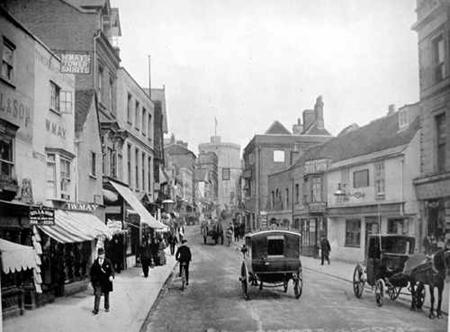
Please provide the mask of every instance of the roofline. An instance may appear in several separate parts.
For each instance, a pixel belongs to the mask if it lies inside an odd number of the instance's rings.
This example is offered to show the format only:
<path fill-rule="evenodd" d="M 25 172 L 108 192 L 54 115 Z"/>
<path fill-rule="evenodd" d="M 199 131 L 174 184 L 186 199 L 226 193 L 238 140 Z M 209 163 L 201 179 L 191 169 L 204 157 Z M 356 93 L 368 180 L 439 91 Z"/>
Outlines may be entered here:
<path fill-rule="evenodd" d="M 8 11 L 1 5 L 0 6 L 0 13 L 3 13 L 7 19 L 9 19 L 11 23 L 19 28 L 28 35 L 45 49 L 54 57 L 60 62 L 61 62 L 61 58 L 53 51 L 42 41 L 35 35 L 29 30 L 18 20 Z"/>
<path fill-rule="evenodd" d="M 128 76 L 135 84 L 144 94 L 149 101 L 150 101 L 154 108 L 154 106 L 153 101 L 147 93 L 142 86 L 140 86 L 136 80 L 131 75 L 127 70 L 125 67 L 121 66 L 120 65 L 119 70 L 123 70 Z"/>

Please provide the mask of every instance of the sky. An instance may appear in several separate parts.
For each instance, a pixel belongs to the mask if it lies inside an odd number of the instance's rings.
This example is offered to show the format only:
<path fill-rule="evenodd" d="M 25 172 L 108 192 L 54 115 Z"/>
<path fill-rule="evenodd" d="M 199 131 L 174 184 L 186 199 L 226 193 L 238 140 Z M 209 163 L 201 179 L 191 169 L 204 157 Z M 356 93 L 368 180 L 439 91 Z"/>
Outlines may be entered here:
<path fill-rule="evenodd" d="M 122 36 L 119 41 L 122 64 L 140 85 L 147 87 L 149 82 L 148 55 L 151 56 L 151 88 L 166 87 L 169 132 L 175 134 L 176 138 L 188 142 L 190 149 L 197 153 L 199 143 L 208 142 L 215 131 L 214 119 L 217 119 L 217 134 L 222 136 L 222 141 L 240 144 L 243 150 L 255 134 L 263 134 L 275 120 L 279 120 L 289 131 L 305 109 L 312 109 L 318 95 L 323 95 L 325 127 L 334 135 L 350 124 L 364 125 L 387 114 L 389 103 L 398 107 L 419 101 L 417 34 L 410 29 L 416 18 L 414 0 L 186 0 L 111 0 L 111 6 L 119 8 Z"/>

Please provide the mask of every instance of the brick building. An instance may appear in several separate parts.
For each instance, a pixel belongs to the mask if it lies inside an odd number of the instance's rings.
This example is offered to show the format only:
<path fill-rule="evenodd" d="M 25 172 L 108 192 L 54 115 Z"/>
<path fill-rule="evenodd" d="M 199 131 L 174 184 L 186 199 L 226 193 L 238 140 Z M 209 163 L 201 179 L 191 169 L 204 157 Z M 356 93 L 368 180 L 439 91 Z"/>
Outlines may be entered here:
<path fill-rule="evenodd" d="M 421 203 L 421 211 L 424 221 L 421 231 L 422 239 L 427 235 L 433 235 L 438 239 L 450 238 L 450 226 L 450 99 L 450 0 L 433 1 L 417 0 L 417 21 L 413 28 L 418 34 L 421 122 L 420 176 L 414 180 L 418 198 Z"/>
<path fill-rule="evenodd" d="M 292 133 L 276 120 L 264 134 L 259 134 L 255 135 L 245 148 L 243 153 L 244 165 L 243 173 L 244 183 L 244 199 L 243 208 L 245 212 L 245 221 L 250 229 L 265 227 L 266 213 L 269 206 L 268 176 L 273 173 L 284 170 L 292 165 L 303 153 L 307 149 L 316 144 L 322 143 L 331 138 L 330 133 L 324 128 L 323 109 L 322 97 L 318 97 L 313 110 L 305 110 L 303 113 L 303 125 L 300 120 L 293 127 Z"/>

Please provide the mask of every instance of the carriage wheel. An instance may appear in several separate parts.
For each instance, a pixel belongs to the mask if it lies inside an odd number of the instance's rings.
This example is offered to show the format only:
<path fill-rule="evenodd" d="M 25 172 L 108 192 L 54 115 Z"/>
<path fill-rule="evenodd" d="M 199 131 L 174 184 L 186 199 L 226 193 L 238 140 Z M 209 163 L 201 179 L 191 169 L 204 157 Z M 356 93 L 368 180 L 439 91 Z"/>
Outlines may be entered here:
<path fill-rule="evenodd" d="M 422 283 L 418 283 L 416 290 L 415 297 L 416 307 L 419 309 L 421 309 L 425 300 L 425 288 L 423 284 Z"/>
<path fill-rule="evenodd" d="M 364 274 L 362 266 L 359 264 L 355 266 L 353 277 L 353 287 L 354 293 L 357 298 L 361 298 L 362 296 L 365 284 L 365 279 L 364 281 L 363 274 Z"/>
<path fill-rule="evenodd" d="M 393 287 L 388 287 L 387 292 L 391 300 L 396 300 L 399 296 L 401 291 L 401 287 L 397 287 L 391 286 Z"/>
<path fill-rule="evenodd" d="M 246 268 L 244 264 L 242 264 L 241 271 L 241 276 L 240 278 L 243 295 L 245 300 L 247 300 L 249 299 L 248 290 L 248 286 L 247 273 Z"/>
<path fill-rule="evenodd" d="M 377 305 L 381 307 L 383 305 L 384 301 L 384 295 L 386 287 L 383 279 L 379 279 L 376 281 L 375 288 L 375 297 Z"/>
<path fill-rule="evenodd" d="M 295 279 L 294 280 L 294 288 L 295 298 L 298 299 L 300 298 L 302 294 L 303 284 L 303 279 L 301 274 L 299 274 L 299 276 Z"/>

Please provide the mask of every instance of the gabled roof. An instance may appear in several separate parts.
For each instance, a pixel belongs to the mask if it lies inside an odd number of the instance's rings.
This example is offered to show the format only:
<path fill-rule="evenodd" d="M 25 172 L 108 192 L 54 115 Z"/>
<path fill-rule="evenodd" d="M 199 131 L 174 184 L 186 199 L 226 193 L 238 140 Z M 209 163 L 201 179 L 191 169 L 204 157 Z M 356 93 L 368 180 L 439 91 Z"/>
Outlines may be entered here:
<path fill-rule="evenodd" d="M 79 132 L 82 131 L 85 122 L 94 100 L 94 90 L 90 89 L 88 90 L 76 90 L 75 93 L 75 132 Z"/>
<path fill-rule="evenodd" d="M 272 124 L 266 131 L 265 134 L 267 135 L 271 135 L 275 134 L 276 135 L 291 135 L 291 132 L 284 127 L 280 122 L 276 120 Z"/>
<path fill-rule="evenodd" d="M 313 124 L 306 130 L 301 134 L 304 135 L 320 135 L 331 136 L 331 134 L 324 128 L 318 128 L 316 124 Z"/>
<path fill-rule="evenodd" d="M 409 143 L 420 128 L 420 120 L 417 116 L 406 130 L 399 131 L 398 116 L 398 112 L 375 120 L 364 126 L 348 132 L 347 133 L 331 139 L 325 143 L 311 148 L 305 152 L 304 157 L 300 158 L 298 162 L 324 158 L 328 158 L 334 161 L 339 161 L 396 147 Z"/>

